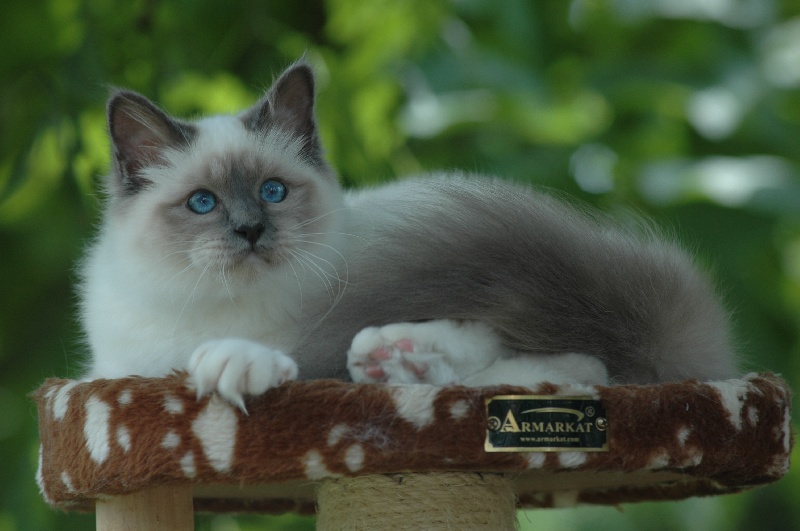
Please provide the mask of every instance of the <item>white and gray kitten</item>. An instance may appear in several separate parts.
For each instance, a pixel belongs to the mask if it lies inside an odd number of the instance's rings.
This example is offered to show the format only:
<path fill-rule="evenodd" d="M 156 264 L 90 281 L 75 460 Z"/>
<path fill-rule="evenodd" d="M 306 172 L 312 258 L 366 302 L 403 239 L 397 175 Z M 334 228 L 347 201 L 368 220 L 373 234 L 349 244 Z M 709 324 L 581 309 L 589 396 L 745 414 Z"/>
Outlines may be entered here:
<path fill-rule="evenodd" d="M 542 380 L 623 383 L 726 378 L 735 375 L 726 315 L 707 280 L 680 249 L 647 231 L 642 235 L 520 185 L 479 176 L 430 175 L 345 194 L 323 156 L 314 118 L 314 84 L 311 69 L 302 61 L 286 70 L 260 102 L 241 114 L 189 122 L 173 119 L 138 93 L 117 91 L 108 102 L 108 118 L 113 158 L 103 223 L 82 267 L 81 314 L 92 356 L 89 378 L 166 375 L 175 369 L 188 371 L 200 394 L 216 391 L 243 408 L 243 395 L 260 393 L 289 379 L 335 378 L 396 383 L 532 384 Z"/>

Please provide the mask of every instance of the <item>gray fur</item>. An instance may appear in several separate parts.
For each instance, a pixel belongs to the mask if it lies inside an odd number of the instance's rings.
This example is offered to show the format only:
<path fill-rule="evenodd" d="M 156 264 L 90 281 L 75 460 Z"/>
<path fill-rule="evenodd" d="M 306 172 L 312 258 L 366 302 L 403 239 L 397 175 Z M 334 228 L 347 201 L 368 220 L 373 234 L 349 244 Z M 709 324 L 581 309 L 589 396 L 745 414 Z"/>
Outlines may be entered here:
<path fill-rule="evenodd" d="M 613 381 L 642 383 L 732 377 L 734 373 L 726 314 L 707 280 L 676 245 L 660 239 L 651 229 L 638 234 L 606 219 L 527 188 L 502 181 L 472 175 L 466 179 L 430 178 L 411 181 L 416 197 L 371 204 L 370 209 L 396 212 L 402 223 L 374 228 L 370 243 L 351 267 L 350 281 L 344 296 L 296 352 L 304 376 L 322 376 L 330 367 L 318 367 L 315 361 L 347 348 L 354 333 L 367 326 L 398 322 L 445 318 L 484 321 L 496 330 L 510 347 L 522 351 L 542 353 L 580 352 L 595 355 L 605 363 Z"/>
<path fill-rule="evenodd" d="M 156 202 L 155 214 L 140 230 L 154 232 L 153 261 L 175 260 L 176 277 L 190 269 L 186 258 L 200 245 L 218 245 L 221 258 L 208 261 L 217 273 L 186 283 L 196 291 L 216 288 L 238 308 L 236 301 L 250 297 L 256 276 L 272 275 L 278 284 L 263 293 L 264 304 L 284 305 L 287 309 L 279 324 L 264 317 L 264 328 L 277 327 L 275 347 L 287 349 L 299 365 L 301 378 L 348 378 L 345 355 L 355 334 L 367 326 L 437 319 L 475 320 L 487 323 L 515 350 L 534 353 L 580 352 L 601 358 L 615 383 L 731 378 L 735 372 L 726 314 L 707 278 L 677 246 L 650 229 L 635 230 L 521 185 L 481 176 L 430 175 L 348 195 L 345 200 L 329 197 L 334 175 L 324 161 L 313 115 L 313 79 L 309 66 L 300 63 L 288 69 L 259 103 L 238 117 L 250 136 L 271 150 L 242 147 L 219 153 L 199 153 L 204 128 L 172 119 L 140 95 L 118 92 L 109 102 L 109 121 L 117 165 L 111 178 L 108 219 L 123 219 L 132 201 Z M 214 191 L 223 205 L 211 214 L 198 216 L 185 209 L 187 193 L 206 188 Z M 257 200 L 257 188 L 266 178 L 281 178 L 290 187 L 286 202 L 266 206 Z M 236 230 L 243 225 L 265 228 L 257 240 L 244 242 Z M 232 257 L 255 255 L 266 266 L 239 268 Z M 197 168 L 175 168 L 175 160 L 203 161 Z M 281 299 L 283 292 L 303 299 L 296 309 Z M 87 316 L 93 306 L 84 302 Z M 166 169 L 145 171 L 155 165 Z M 195 292 L 184 295 L 194 301 Z"/>

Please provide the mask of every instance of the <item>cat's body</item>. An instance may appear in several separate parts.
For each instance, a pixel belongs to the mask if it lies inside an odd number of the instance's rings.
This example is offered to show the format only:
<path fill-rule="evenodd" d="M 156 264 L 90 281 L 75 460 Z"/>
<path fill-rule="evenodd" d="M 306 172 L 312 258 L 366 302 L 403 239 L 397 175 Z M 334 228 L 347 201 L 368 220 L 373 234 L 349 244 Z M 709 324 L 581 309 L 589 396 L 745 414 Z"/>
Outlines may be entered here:
<path fill-rule="evenodd" d="M 241 404 L 241 393 L 258 393 L 288 378 L 354 377 L 361 381 L 429 381 L 433 383 L 518 383 L 539 381 L 538 375 L 525 373 L 551 366 L 584 381 L 605 382 L 605 368 L 611 381 L 645 383 L 693 378 L 708 379 L 734 375 L 725 314 L 708 283 L 682 251 L 645 230 L 643 236 L 519 185 L 478 176 L 438 175 L 409 179 L 377 188 L 343 194 L 322 156 L 313 116 L 313 80 L 307 65 L 299 64 L 287 70 L 263 100 L 240 116 L 211 118 L 192 123 L 175 121 L 135 93 L 120 92 L 109 101 L 109 123 L 116 166 L 109 180 L 109 199 L 101 232 L 83 268 L 82 315 L 92 354 L 90 377 L 161 376 L 175 369 L 189 369 L 200 393 L 216 389 Z M 582 378 L 581 359 L 597 376 Z"/>

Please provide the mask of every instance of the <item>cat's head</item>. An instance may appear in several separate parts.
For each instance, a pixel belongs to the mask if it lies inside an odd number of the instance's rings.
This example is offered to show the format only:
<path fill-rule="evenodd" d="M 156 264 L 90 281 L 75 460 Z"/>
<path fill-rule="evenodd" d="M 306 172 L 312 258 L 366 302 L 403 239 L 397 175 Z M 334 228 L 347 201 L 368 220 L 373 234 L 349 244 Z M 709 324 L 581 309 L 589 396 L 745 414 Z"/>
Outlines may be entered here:
<path fill-rule="evenodd" d="M 107 183 L 106 237 L 116 238 L 122 247 L 166 276 L 174 273 L 176 281 L 220 278 L 227 290 L 280 271 L 318 271 L 331 265 L 329 247 L 334 246 L 342 200 L 335 174 L 324 161 L 314 117 L 314 81 L 310 67 L 302 61 L 287 69 L 258 103 L 238 115 L 207 118 L 193 122 L 174 119 L 144 97 L 131 91 L 118 91 L 110 98 L 107 110 L 114 168 Z"/>

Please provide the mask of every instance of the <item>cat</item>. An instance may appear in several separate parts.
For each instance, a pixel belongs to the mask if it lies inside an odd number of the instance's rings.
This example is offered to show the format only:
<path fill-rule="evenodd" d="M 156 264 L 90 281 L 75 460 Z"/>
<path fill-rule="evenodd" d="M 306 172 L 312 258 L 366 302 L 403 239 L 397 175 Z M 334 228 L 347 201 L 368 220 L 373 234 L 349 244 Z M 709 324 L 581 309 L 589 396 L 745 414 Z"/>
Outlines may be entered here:
<path fill-rule="evenodd" d="M 215 391 L 244 410 L 244 396 L 258 394 L 291 379 L 334 378 L 364 382 L 484 385 L 574 381 L 586 383 L 653 383 L 689 379 L 725 379 L 735 374 L 727 314 L 707 277 L 679 247 L 650 228 L 635 228 L 524 185 L 486 176 L 445 173 L 417 176 L 362 190 L 343 191 L 324 157 L 314 113 L 315 89 L 312 69 L 303 59 L 289 67 L 255 105 L 237 115 L 187 121 L 174 118 L 134 91 L 116 90 L 106 105 L 113 167 L 105 182 L 105 208 L 99 230 L 81 265 L 80 314 L 91 356 L 86 378 L 157 377 L 185 369 L 199 396 Z"/>

